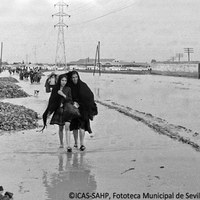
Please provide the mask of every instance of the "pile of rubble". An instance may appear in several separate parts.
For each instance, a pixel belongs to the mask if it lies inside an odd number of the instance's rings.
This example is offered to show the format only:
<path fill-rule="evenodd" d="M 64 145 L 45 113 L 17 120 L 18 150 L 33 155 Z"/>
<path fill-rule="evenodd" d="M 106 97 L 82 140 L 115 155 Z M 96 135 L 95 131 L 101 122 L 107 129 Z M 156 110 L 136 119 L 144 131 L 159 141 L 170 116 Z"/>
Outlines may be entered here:
<path fill-rule="evenodd" d="M 20 88 L 21 87 L 15 84 L 17 80 L 11 77 L 1 77 L 0 80 L 0 98 L 14 98 L 25 97 L 30 96 Z"/>
<path fill-rule="evenodd" d="M 3 81 L 11 82 L 13 83 L 17 83 L 20 82 L 16 79 L 12 77 L 0 77 L 0 82 Z"/>
<path fill-rule="evenodd" d="M 9 103 L 0 102 L 0 130 L 8 131 L 15 130 L 20 130 L 33 129 L 37 127 L 38 127 L 37 121 L 38 119 L 38 114 L 34 111 L 23 106 L 14 105 Z"/>
<path fill-rule="evenodd" d="M 0 101 L 0 130 L 5 131 L 15 131 L 31 129 L 38 127 L 37 121 L 38 119 L 38 114 L 34 111 L 23 106 L 16 105 L 9 103 L 5 103 Z M 14 83 L 18 82 L 15 78 L 11 77 L 0 77 L 0 99 L 11 98 L 15 98 L 26 97 L 30 96 L 25 92 L 19 86 Z"/>

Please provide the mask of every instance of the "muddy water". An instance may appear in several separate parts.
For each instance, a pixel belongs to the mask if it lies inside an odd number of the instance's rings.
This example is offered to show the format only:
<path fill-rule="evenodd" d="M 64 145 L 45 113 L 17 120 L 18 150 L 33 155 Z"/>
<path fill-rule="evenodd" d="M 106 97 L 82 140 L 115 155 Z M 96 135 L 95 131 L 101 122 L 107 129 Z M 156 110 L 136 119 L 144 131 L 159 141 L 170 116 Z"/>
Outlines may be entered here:
<path fill-rule="evenodd" d="M 196 119 L 200 117 L 199 109 L 200 105 L 199 97 L 200 95 L 200 81 L 197 79 L 192 79 L 177 77 L 172 77 L 144 75 L 145 76 L 134 75 L 104 74 L 100 76 L 95 75 L 95 77 L 87 74 L 82 74 L 86 81 L 90 83 L 91 87 L 93 87 L 97 98 L 104 101 L 109 100 L 117 103 L 123 105 L 131 107 L 132 109 L 147 113 L 150 113 L 155 116 L 166 120 L 170 123 L 181 125 L 196 131 L 200 129 L 199 123 Z"/>

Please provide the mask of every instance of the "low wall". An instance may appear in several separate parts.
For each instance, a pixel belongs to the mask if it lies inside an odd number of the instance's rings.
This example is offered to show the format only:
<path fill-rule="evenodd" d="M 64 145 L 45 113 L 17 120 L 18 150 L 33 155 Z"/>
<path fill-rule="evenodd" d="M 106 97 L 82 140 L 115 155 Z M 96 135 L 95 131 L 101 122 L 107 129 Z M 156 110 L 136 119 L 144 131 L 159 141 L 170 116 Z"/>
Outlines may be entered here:
<path fill-rule="evenodd" d="M 140 75 L 145 74 L 150 74 L 150 71 L 148 70 L 128 70 L 124 71 L 118 70 L 120 71 L 114 70 L 102 70 L 101 73 L 116 74 L 131 74 L 129 75 L 133 74 L 131 75 L 138 74 L 142 74 Z M 77 69 L 75 70 L 79 72 L 90 73 L 94 73 L 94 70 L 86 70 Z M 97 70 L 96 69 L 95 74 L 97 74 L 100 72 Z"/>
<path fill-rule="evenodd" d="M 167 75 L 176 76 L 193 77 L 198 78 L 199 76 L 198 63 L 167 63 L 157 62 L 155 63 L 151 63 L 151 73 L 154 74 Z"/>

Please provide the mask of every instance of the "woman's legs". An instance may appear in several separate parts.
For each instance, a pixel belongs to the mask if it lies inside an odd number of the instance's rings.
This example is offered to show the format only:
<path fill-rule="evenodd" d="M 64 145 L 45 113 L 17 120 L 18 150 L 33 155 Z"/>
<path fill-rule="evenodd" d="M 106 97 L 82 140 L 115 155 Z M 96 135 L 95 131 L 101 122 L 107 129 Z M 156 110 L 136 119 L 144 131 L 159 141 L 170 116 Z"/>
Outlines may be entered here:
<path fill-rule="evenodd" d="M 71 136 L 69 128 L 70 123 L 69 122 L 65 122 L 65 129 L 66 137 L 66 141 L 67 149 L 70 151 L 69 149 L 71 149 L 70 144 L 70 140 Z"/>
<path fill-rule="evenodd" d="M 63 148 L 63 126 L 59 126 L 59 136 L 60 144 L 60 148 Z"/>
<path fill-rule="evenodd" d="M 85 150 L 84 142 L 85 134 L 85 130 L 84 129 L 80 129 L 79 133 L 80 141 L 80 150 L 83 151 Z"/>
<path fill-rule="evenodd" d="M 74 142 L 75 142 L 74 146 L 77 147 L 78 147 L 78 130 L 73 130 Z"/>
<path fill-rule="evenodd" d="M 78 147 L 78 132 L 79 130 L 80 144 L 80 150 L 83 151 L 85 150 L 84 142 L 85 134 L 85 129 L 81 127 L 85 127 L 84 120 L 83 122 L 81 121 L 82 122 L 78 121 L 72 121 L 71 126 L 73 122 L 73 126 L 71 127 L 76 128 L 78 129 L 74 129 L 73 132 L 73 133 L 75 144 L 75 145 L 73 146 Z"/>

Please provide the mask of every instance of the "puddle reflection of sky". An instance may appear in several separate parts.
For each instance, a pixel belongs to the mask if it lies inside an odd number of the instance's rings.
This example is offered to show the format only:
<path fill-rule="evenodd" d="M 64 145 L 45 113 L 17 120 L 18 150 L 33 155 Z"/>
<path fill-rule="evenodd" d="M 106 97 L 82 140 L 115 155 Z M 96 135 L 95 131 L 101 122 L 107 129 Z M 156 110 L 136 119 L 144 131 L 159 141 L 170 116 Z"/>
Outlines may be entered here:
<path fill-rule="evenodd" d="M 94 175 L 91 174 L 90 166 L 86 163 L 84 158 L 84 154 L 80 153 L 74 153 L 72 154 L 59 154 L 58 157 L 58 171 L 53 173 L 49 174 L 45 171 L 43 173 L 43 185 L 45 186 L 46 190 L 46 194 L 48 198 L 48 200 L 59 200 L 68 199 L 70 191 L 71 192 L 82 192 L 86 193 L 87 192 L 91 193 L 96 191 L 97 186 Z"/>

